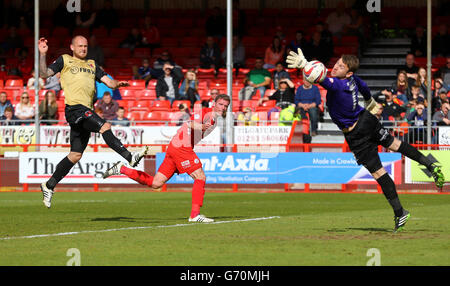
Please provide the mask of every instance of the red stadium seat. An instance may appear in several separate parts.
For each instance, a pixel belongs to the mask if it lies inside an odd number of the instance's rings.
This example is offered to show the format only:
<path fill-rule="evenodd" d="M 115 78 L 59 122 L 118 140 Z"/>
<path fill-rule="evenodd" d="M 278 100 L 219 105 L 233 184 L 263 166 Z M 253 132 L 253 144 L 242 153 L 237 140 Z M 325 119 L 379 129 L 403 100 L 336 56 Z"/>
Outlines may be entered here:
<path fill-rule="evenodd" d="M 142 111 L 133 111 L 128 113 L 127 118 L 131 121 L 140 121 L 142 120 L 144 116 L 144 112 Z"/>
<path fill-rule="evenodd" d="M 186 106 L 186 107 L 190 109 L 191 107 L 191 102 L 188 100 L 177 100 L 173 101 L 172 105 L 172 109 L 170 110 L 174 111 L 178 111 L 179 109 L 179 105 L 182 104 Z"/>
<path fill-rule="evenodd" d="M 21 79 L 7 79 L 4 85 L 5 90 L 6 89 L 22 89 L 24 86 L 23 80 Z"/>
<path fill-rule="evenodd" d="M 135 96 L 136 90 L 132 89 L 120 89 L 120 91 L 121 95 L 124 100 L 129 99 L 135 100 L 136 98 L 136 94 Z"/>
<path fill-rule="evenodd" d="M 154 100 L 151 110 L 154 111 L 170 111 L 170 101 L 166 100 L 156 100 L 155 102 Z"/>
<path fill-rule="evenodd" d="M 163 117 L 163 112 L 159 111 L 151 111 L 153 112 L 149 112 L 143 119 L 144 120 L 143 124 L 146 125 L 162 125 L 164 124 Z"/>
<path fill-rule="evenodd" d="M 133 80 L 129 81 L 129 86 L 128 88 L 130 89 L 141 90 L 145 89 L 145 80 Z"/>
<path fill-rule="evenodd" d="M 180 43 L 182 45 L 180 46 L 188 47 L 201 46 L 203 43 L 203 39 L 199 37 L 193 36 L 186 36 L 188 37 L 183 37 Z"/>
<path fill-rule="evenodd" d="M 243 109 L 249 107 L 254 111 L 256 110 L 256 108 L 258 105 L 259 104 L 257 100 L 244 100 L 240 102 L 240 107 L 243 111 Z M 234 105 L 234 102 L 233 103 Z"/>
<path fill-rule="evenodd" d="M 134 51 L 134 57 L 138 57 L 142 58 L 151 57 L 151 53 L 149 48 L 135 48 Z"/>
<path fill-rule="evenodd" d="M 135 96 L 138 99 L 136 100 L 140 100 L 151 101 L 156 100 L 156 93 L 154 89 L 145 89 L 147 90 L 136 91 Z"/>

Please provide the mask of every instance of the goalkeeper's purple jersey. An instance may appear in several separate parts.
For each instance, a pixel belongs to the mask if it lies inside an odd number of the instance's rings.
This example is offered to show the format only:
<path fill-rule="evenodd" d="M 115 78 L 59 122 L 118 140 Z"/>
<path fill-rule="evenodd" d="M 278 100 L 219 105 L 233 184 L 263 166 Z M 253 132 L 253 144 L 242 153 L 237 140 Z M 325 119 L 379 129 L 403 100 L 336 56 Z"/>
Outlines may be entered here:
<path fill-rule="evenodd" d="M 357 76 L 354 75 L 346 79 L 330 78 L 325 78 L 321 85 L 323 87 L 327 90 L 326 103 L 332 121 L 341 129 L 350 127 L 358 120 L 359 114 L 365 109 L 358 104 L 358 92 L 362 93 L 364 100 L 368 100 L 372 97 L 369 89 L 365 82 L 364 82 Z"/>

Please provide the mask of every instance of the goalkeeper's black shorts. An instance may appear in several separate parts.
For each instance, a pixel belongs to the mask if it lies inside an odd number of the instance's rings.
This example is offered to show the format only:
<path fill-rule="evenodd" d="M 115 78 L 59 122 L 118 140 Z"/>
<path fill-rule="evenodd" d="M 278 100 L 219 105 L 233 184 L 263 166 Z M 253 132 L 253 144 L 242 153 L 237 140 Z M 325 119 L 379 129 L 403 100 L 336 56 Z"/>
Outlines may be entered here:
<path fill-rule="evenodd" d="M 354 128 L 349 132 L 344 134 L 344 136 L 359 165 L 363 165 L 372 173 L 376 171 L 382 167 L 382 165 L 378 155 L 378 146 L 381 145 L 387 149 L 393 142 L 394 138 L 381 124 L 377 117 L 365 110 L 360 113 L 358 121 Z"/>

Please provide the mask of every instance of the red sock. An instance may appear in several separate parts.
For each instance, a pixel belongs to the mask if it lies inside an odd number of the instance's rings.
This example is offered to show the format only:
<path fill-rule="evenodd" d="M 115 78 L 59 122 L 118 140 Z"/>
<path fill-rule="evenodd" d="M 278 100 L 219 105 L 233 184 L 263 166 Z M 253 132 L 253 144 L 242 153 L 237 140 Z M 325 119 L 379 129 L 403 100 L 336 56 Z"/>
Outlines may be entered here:
<path fill-rule="evenodd" d="M 152 186 L 153 178 L 153 177 L 146 173 L 141 171 L 125 167 L 126 166 L 122 166 L 120 170 L 120 173 L 125 175 L 141 184 L 145 185 Z"/>
<path fill-rule="evenodd" d="M 205 181 L 201 180 L 195 180 L 194 183 L 192 191 L 192 201 L 191 218 L 193 218 L 200 214 L 200 209 L 203 204 L 203 202 L 205 191 L 204 187 L 205 185 Z"/>

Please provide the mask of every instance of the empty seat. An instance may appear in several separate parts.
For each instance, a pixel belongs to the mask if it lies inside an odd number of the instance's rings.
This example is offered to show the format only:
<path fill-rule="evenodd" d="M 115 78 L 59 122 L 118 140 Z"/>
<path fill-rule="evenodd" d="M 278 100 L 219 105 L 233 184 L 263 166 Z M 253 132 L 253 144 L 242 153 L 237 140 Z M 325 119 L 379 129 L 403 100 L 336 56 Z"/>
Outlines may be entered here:
<path fill-rule="evenodd" d="M 154 111 L 170 111 L 171 106 L 170 105 L 170 101 L 166 100 L 156 100 L 155 102 L 154 100 L 151 110 Z"/>

